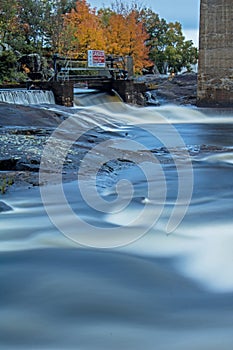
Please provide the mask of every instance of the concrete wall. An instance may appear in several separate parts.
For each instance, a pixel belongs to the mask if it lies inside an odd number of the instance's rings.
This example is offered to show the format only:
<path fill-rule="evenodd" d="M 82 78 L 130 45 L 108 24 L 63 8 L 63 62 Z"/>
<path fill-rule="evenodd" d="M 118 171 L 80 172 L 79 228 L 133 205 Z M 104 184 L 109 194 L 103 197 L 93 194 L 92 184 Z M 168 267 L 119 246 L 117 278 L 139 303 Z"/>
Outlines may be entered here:
<path fill-rule="evenodd" d="M 145 105 L 146 101 L 144 95 L 147 90 L 146 84 L 142 83 L 135 82 L 132 80 L 102 80 L 98 80 L 88 81 L 89 88 L 95 88 L 104 91 L 110 92 L 114 90 L 118 93 L 124 102 L 137 105 Z M 44 90 L 52 90 L 54 94 L 56 104 L 63 105 L 68 107 L 73 106 L 73 82 L 71 81 L 63 82 L 65 83 L 50 81 L 52 82 L 34 82 L 35 87 Z"/>
<path fill-rule="evenodd" d="M 200 15 L 200 28 L 199 51 L 198 87 L 197 96 L 197 103 L 199 106 L 220 107 L 233 107 L 233 0 L 201 0 Z"/>
<path fill-rule="evenodd" d="M 63 105 L 63 106 L 72 107 L 73 105 L 73 82 L 68 81 L 66 82 L 62 82 L 51 81 L 47 82 L 34 82 L 34 85 L 38 88 L 42 89 L 43 90 L 49 90 L 53 91 L 55 99 L 56 104 Z"/>
<path fill-rule="evenodd" d="M 144 94 L 147 90 L 147 88 L 145 84 L 144 83 L 136 82 L 132 80 L 110 80 L 106 81 L 104 80 L 105 79 L 97 81 L 99 80 L 88 81 L 88 86 L 91 88 L 99 89 L 105 91 L 110 92 L 113 90 L 112 89 L 116 91 L 122 99 L 124 102 L 137 105 L 143 105 L 143 107 L 146 103 L 145 99 Z"/>
<path fill-rule="evenodd" d="M 132 80 L 113 80 L 112 83 L 112 89 L 114 90 L 120 95 L 124 102 L 137 105 L 142 105 L 143 107 L 146 103 L 145 99 L 144 94 L 147 90 L 146 84 L 142 83 L 135 82 Z"/>

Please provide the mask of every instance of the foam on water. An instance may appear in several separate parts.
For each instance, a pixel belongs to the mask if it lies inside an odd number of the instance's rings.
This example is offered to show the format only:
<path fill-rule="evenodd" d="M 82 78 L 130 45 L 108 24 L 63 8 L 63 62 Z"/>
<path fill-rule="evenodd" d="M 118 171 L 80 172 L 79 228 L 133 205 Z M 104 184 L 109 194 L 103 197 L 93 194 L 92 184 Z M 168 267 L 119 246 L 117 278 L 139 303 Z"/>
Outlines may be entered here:
<path fill-rule="evenodd" d="M 18 90 L 10 89 L 8 90 L 0 90 L 0 102 L 12 103 L 13 104 L 31 105 L 44 104 L 55 104 L 55 101 L 54 96 L 52 91 L 36 90 Z"/>
<path fill-rule="evenodd" d="M 184 222 L 170 235 L 166 234 L 166 225 L 171 212 L 171 208 L 175 202 L 170 199 L 158 220 L 146 235 L 126 246 L 118 249 L 125 254 L 131 254 L 143 257 L 158 258 L 175 258 L 175 266 L 182 274 L 195 280 L 207 289 L 222 292 L 233 291 L 233 279 L 232 275 L 233 263 L 233 254 L 231 249 L 233 242 L 233 225 L 229 216 L 232 211 L 232 206 L 229 193 L 224 191 L 224 186 L 228 187 L 228 181 L 222 187 L 222 192 L 212 193 L 212 196 L 208 196 L 208 189 L 196 198 L 195 194 Z M 10 194 L 5 196 L 6 203 L 13 207 L 13 211 L 0 214 L 4 234 L 1 234 L 1 251 L 16 251 L 46 248 L 82 248 L 79 244 L 62 235 L 52 224 L 46 214 L 41 201 L 38 189 L 32 189 L 27 192 L 19 192 L 14 195 Z M 77 190 L 77 182 L 64 184 L 64 189 L 73 208 L 83 220 L 91 220 L 92 224 L 97 225 L 101 224 L 105 228 L 119 225 L 126 226 L 125 235 L 129 234 L 130 224 L 138 214 L 143 206 L 147 204 L 147 215 L 154 216 L 157 209 L 157 203 L 136 195 L 131 206 L 112 213 L 99 215 L 92 218 L 92 212 L 83 208 L 83 200 Z M 136 227 L 133 223 L 132 229 L 139 232 L 144 230 L 148 223 L 146 215 Z M 55 199 L 50 204 L 58 215 L 64 211 L 63 205 Z M 101 190 L 105 199 L 110 198 L 116 190 L 107 187 Z M 133 181 L 134 185 L 140 184 L 140 179 L 135 176 Z M 64 217 L 64 221 L 71 227 L 72 221 Z M 198 222 L 199 213 L 202 213 L 202 222 Z M 216 220 L 211 220 L 214 214 Z"/>
<path fill-rule="evenodd" d="M 136 350 L 157 348 L 161 350 L 232 349 L 233 253 L 232 190 L 233 186 L 232 163 L 233 112 L 205 113 L 197 109 L 180 107 L 138 108 L 120 103 L 106 103 L 88 107 L 82 106 L 64 110 L 65 121 L 70 118 L 70 129 L 63 123 L 56 137 L 62 151 L 65 134 L 70 130 L 67 141 L 72 143 L 77 132 L 84 132 L 92 147 L 85 150 L 77 180 L 61 184 L 68 203 L 59 197 L 59 185 L 43 185 L 46 194 L 52 193 L 45 208 L 39 188 L 32 188 L 27 190 L 14 187 L 0 198 L 14 210 L 1 213 L 0 253 L 0 306 L 3 316 L 0 320 L 0 347 L 13 350 L 21 346 L 23 350 L 40 349 L 132 349 Z M 56 218 L 66 228 L 75 231 L 83 240 L 97 228 L 95 240 L 101 239 L 103 231 L 111 241 L 119 230 L 128 243 L 124 246 L 108 249 L 91 249 L 72 239 L 56 227 Z M 191 162 L 193 179 L 192 195 L 188 208 L 184 196 L 177 201 L 179 184 L 177 172 L 181 178 Z M 175 207 L 185 214 L 178 226 L 168 235 L 167 226 Z M 149 166 L 148 157 L 156 157 L 156 167 Z M 190 190 L 188 181 L 183 181 L 181 190 Z M 91 170 L 100 164 L 99 170 L 95 177 Z M 183 141 L 170 139 L 178 133 Z M 150 217 L 155 218 L 152 226 L 148 227 Z M 67 203 L 72 210 L 66 215 Z M 73 215 L 80 217 L 79 226 Z M 148 191 L 148 183 L 155 192 Z M 96 201 L 96 195 L 100 195 L 101 201 Z M 45 210 L 54 216 L 49 218 Z M 160 140 L 166 140 L 167 144 L 163 145 Z M 156 176 L 152 176 L 154 170 L 158 171 Z M 132 239 L 136 233 L 138 239 Z M 92 191 L 94 183 L 96 192 Z"/>
<path fill-rule="evenodd" d="M 198 161 L 200 161 L 208 163 L 222 164 L 229 165 L 233 165 L 233 152 L 231 153 L 229 148 L 229 151 L 226 153 L 217 154 L 211 155 L 204 157 L 198 159 Z"/>

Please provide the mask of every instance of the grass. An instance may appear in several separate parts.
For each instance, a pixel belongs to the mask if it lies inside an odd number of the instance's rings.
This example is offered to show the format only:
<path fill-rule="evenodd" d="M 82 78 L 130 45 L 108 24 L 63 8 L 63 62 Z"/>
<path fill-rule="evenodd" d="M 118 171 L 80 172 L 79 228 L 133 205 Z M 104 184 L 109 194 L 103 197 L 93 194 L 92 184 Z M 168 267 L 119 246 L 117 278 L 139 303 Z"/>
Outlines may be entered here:
<path fill-rule="evenodd" d="M 13 177 L 11 177 L 3 176 L 0 180 L 0 192 L 3 196 L 5 194 L 9 187 L 13 185 L 14 184 L 14 180 Z"/>

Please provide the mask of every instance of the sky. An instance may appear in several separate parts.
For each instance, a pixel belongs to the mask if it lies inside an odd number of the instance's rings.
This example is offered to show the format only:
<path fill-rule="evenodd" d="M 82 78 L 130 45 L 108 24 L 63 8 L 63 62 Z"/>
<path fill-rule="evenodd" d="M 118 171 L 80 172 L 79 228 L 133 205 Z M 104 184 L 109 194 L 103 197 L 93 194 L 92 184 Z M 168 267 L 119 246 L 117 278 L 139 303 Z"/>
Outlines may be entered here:
<path fill-rule="evenodd" d="M 131 4 L 136 2 L 140 5 L 145 6 L 152 9 L 154 12 L 159 14 L 160 18 L 164 18 L 167 22 L 173 22 L 177 21 L 181 23 L 183 30 L 184 35 L 185 35 L 187 40 L 193 40 L 195 46 L 198 46 L 198 36 L 199 18 L 199 14 L 200 0 L 135 0 L 124 0 L 121 2 Z M 87 1 L 92 7 L 97 7 L 97 8 L 110 6 L 113 1 L 109 0 L 89 0 Z"/>

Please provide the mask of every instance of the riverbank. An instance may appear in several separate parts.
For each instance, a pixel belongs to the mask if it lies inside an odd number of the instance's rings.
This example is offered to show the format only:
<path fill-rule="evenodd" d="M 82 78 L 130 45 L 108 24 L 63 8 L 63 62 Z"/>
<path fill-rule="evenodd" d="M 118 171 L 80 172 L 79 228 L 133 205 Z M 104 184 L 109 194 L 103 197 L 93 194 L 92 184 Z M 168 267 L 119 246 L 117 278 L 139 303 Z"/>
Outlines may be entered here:
<path fill-rule="evenodd" d="M 173 76 L 151 75 L 146 75 L 139 78 L 138 77 L 139 81 L 146 83 L 150 92 L 154 98 L 160 104 L 164 104 L 171 103 L 177 105 L 196 105 L 197 99 L 197 73 L 191 72 L 189 73 L 185 73 Z"/>
<path fill-rule="evenodd" d="M 38 185 L 38 175 L 40 163 L 40 158 L 46 141 L 53 131 L 64 119 L 64 114 L 47 109 L 29 106 L 15 105 L 14 104 L 0 103 L 0 147 L 1 151 L 0 156 L 0 193 L 3 195 L 5 191 L 13 189 L 17 186 L 29 187 Z"/>
<path fill-rule="evenodd" d="M 98 144 L 109 139 L 109 135 L 98 127 L 98 123 L 102 121 L 103 116 L 97 112 L 93 115 L 94 112 L 86 112 L 85 107 L 69 108 L 54 105 L 42 106 L 25 106 L 0 103 L 0 147 L 1 151 L 0 156 L 0 196 L 3 197 L 5 192 L 12 191 L 19 189 L 27 189 L 35 186 L 39 186 L 39 174 L 41 159 L 45 146 L 51 135 L 58 126 L 68 118 L 71 118 L 75 129 L 75 135 L 77 139 L 67 152 L 66 148 L 67 142 L 71 131 L 66 129 L 67 126 L 60 130 L 61 134 L 57 135 L 58 141 L 54 150 L 53 159 L 55 163 L 66 154 L 63 164 L 62 171 L 62 181 L 67 182 L 77 179 L 77 173 L 80 166 L 80 163 L 89 150 Z M 106 173 L 113 171 L 111 167 L 106 166 Z M 80 137 L 77 136 L 77 132 L 80 132 Z"/>

